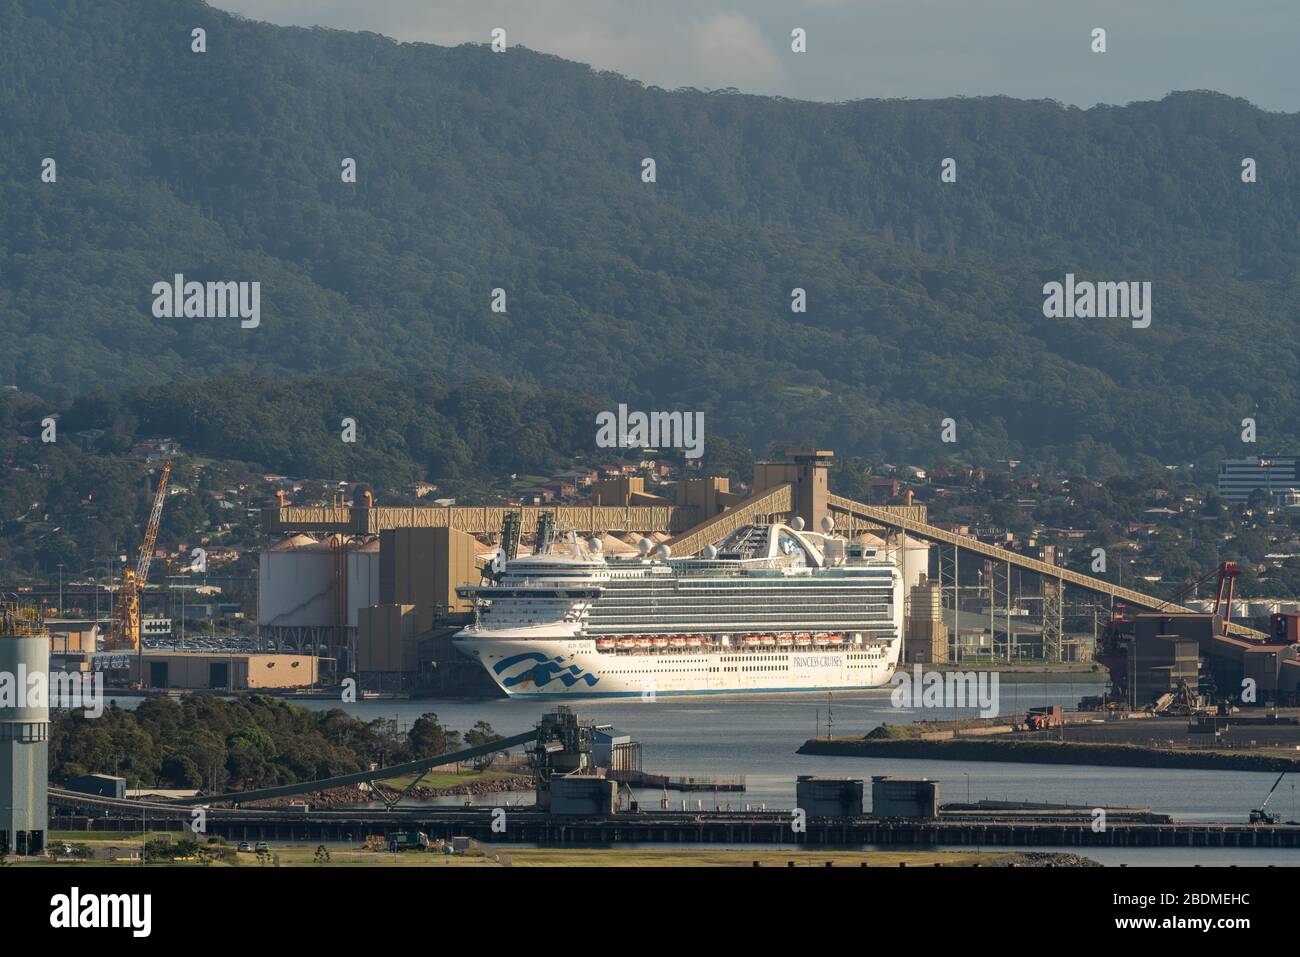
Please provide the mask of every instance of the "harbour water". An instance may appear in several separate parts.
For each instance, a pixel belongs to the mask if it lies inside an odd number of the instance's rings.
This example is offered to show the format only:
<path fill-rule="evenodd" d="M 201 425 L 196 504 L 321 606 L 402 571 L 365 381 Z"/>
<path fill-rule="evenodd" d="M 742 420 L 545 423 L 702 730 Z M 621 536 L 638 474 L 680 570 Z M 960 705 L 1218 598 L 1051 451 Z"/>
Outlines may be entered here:
<path fill-rule="evenodd" d="M 804 695 L 670 697 L 648 702 L 636 698 L 570 702 L 579 717 L 614 726 L 642 744 L 644 770 L 671 775 L 745 776 L 747 790 L 739 794 L 668 793 L 672 807 L 715 806 L 793 808 L 796 775 L 807 774 L 865 778 L 880 774 L 925 777 L 939 781 L 943 802 L 982 798 L 1071 804 L 1148 807 L 1187 822 L 1215 821 L 1246 822 L 1249 809 L 1263 799 L 1275 777 L 1273 773 L 809 756 L 794 753 L 805 740 L 829 729 L 833 735 L 862 735 L 881 724 L 970 717 L 974 710 L 897 708 L 888 689 Z M 297 702 L 309 708 L 340 708 L 364 720 L 390 717 L 406 728 L 423 713 L 434 712 L 442 724 L 463 732 L 482 719 L 504 736 L 527 730 L 555 703 L 524 700 L 367 700 L 345 705 L 323 699 Z M 1300 852 L 1287 850 L 1150 849 L 1100 849 L 1088 855 L 1109 864 L 1300 864 Z M 1100 682 L 1005 682 L 1001 687 L 1001 713 L 1016 716 L 1031 707 L 1055 704 L 1073 708 L 1080 696 L 1101 693 Z M 1272 807 L 1286 820 L 1297 819 L 1297 784 L 1286 779 L 1273 797 Z M 495 805 L 532 802 L 530 792 L 483 796 L 477 800 Z M 642 791 L 638 798 L 657 808 L 662 792 Z M 466 798 L 456 796 L 439 802 L 462 804 Z M 139 699 L 124 698 L 120 705 L 132 708 Z"/>

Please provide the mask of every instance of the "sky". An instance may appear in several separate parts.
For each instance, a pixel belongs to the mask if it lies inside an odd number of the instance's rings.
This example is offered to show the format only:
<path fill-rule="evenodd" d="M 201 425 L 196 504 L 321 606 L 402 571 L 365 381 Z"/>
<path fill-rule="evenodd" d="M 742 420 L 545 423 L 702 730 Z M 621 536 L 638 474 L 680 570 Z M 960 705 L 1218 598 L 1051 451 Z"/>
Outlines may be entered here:
<path fill-rule="evenodd" d="M 893 97 L 926 98 L 1003 94 L 1024 99 L 1052 99 L 1084 107 L 1157 99 L 1174 90 L 1209 89 L 1246 99 L 1269 111 L 1300 112 L 1300 4 L 1295 0 L 737 0 L 281 0 L 209 0 L 217 8 L 282 25 L 319 26 L 376 32 L 400 40 L 452 45 L 488 42 L 493 28 L 505 28 L 508 43 L 582 62 L 662 87 L 737 88 L 743 92 L 822 101 Z M 806 53 L 791 51 L 791 30 L 806 30 Z M 1106 53 L 1091 52 L 1093 29 L 1106 30 Z"/>

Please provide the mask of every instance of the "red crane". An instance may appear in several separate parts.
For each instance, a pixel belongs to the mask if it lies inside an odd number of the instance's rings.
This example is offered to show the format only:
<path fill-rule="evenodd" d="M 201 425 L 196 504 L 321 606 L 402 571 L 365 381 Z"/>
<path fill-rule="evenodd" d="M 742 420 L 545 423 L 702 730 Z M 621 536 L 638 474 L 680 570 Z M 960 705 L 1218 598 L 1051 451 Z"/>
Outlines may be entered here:
<path fill-rule="evenodd" d="M 1238 562 L 1226 561 L 1218 565 L 1214 570 L 1183 586 L 1155 610 L 1160 611 L 1172 604 L 1181 604 L 1185 598 L 1195 593 L 1196 589 L 1213 577 L 1217 576 L 1217 592 L 1213 613 L 1222 617 L 1222 634 L 1227 635 L 1232 612 L 1232 602 L 1236 579 L 1240 573 Z"/>

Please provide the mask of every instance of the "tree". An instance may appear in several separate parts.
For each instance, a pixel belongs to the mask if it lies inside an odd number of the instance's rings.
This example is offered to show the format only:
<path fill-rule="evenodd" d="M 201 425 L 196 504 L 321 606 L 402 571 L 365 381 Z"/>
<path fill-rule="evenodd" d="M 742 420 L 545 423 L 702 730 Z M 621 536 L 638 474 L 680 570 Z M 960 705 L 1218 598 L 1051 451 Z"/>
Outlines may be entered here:
<path fill-rule="evenodd" d="M 435 713 L 427 713 L 418 717 L 411 727 L 408 737 L 411 753 L 415 759 L 432 757 L 453 752 L 459 745 L 459 733 L 446 728 L 439 723 Z"/>
<path fill-rule="evenodd" d="M 470 747 L 477 747 L 501 740 L 504 737 L 496 733 L 488 722 L 480 720 L 465 734 L 465 744 Z M 475 766 L 477 770 L 483 770 L 490 767 L 499 752 L 492 752 L 475 759 Z"/>

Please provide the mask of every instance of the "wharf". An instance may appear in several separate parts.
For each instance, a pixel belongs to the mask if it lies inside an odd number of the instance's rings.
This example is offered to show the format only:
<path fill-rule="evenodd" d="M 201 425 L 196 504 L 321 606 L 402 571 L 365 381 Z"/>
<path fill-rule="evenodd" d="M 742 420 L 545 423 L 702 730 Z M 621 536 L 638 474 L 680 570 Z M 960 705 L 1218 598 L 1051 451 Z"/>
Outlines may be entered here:
<path fill-rule="evenodd" d="M 619 843 L 837 845 L 998 847 L 1003 846 L 1300 848 L 1300 825 L 1288 824 L 1111 822 L 1099 832 L 1085 819 L 1054 821 L 1009 819 L 917 819 L 857 817 L 808 819 L 805 831 L 795 832 L 789 811 L 683 812 L 656 811 L 602 816 L 559 816 L 531 808 L 506 808 L 503 832 L 494 828 L 494 808 L 427 807 L 416 809 L 358 809 L 301 811 L 209 808 L 206 813 L 206 833 L 236 840 L 362 841 L 368 835 L 420 830 L 432 837 L 468 836 L 484 842 L 559 845 Z M 102 798 L 51 789 L 51 829 L 96 831 L 182 830 L 190 826 L 191 808 Z"/>
<path fill-rule="evenodd" d="M 746 788 L 745 778 L 742 776 L 734 777 L 662 775 L 638 770 L 611 770 L 606 773 L 607 777 L 633 787 L 658 788 L 683 792 L 731 793 L 744 792 Z"/>

